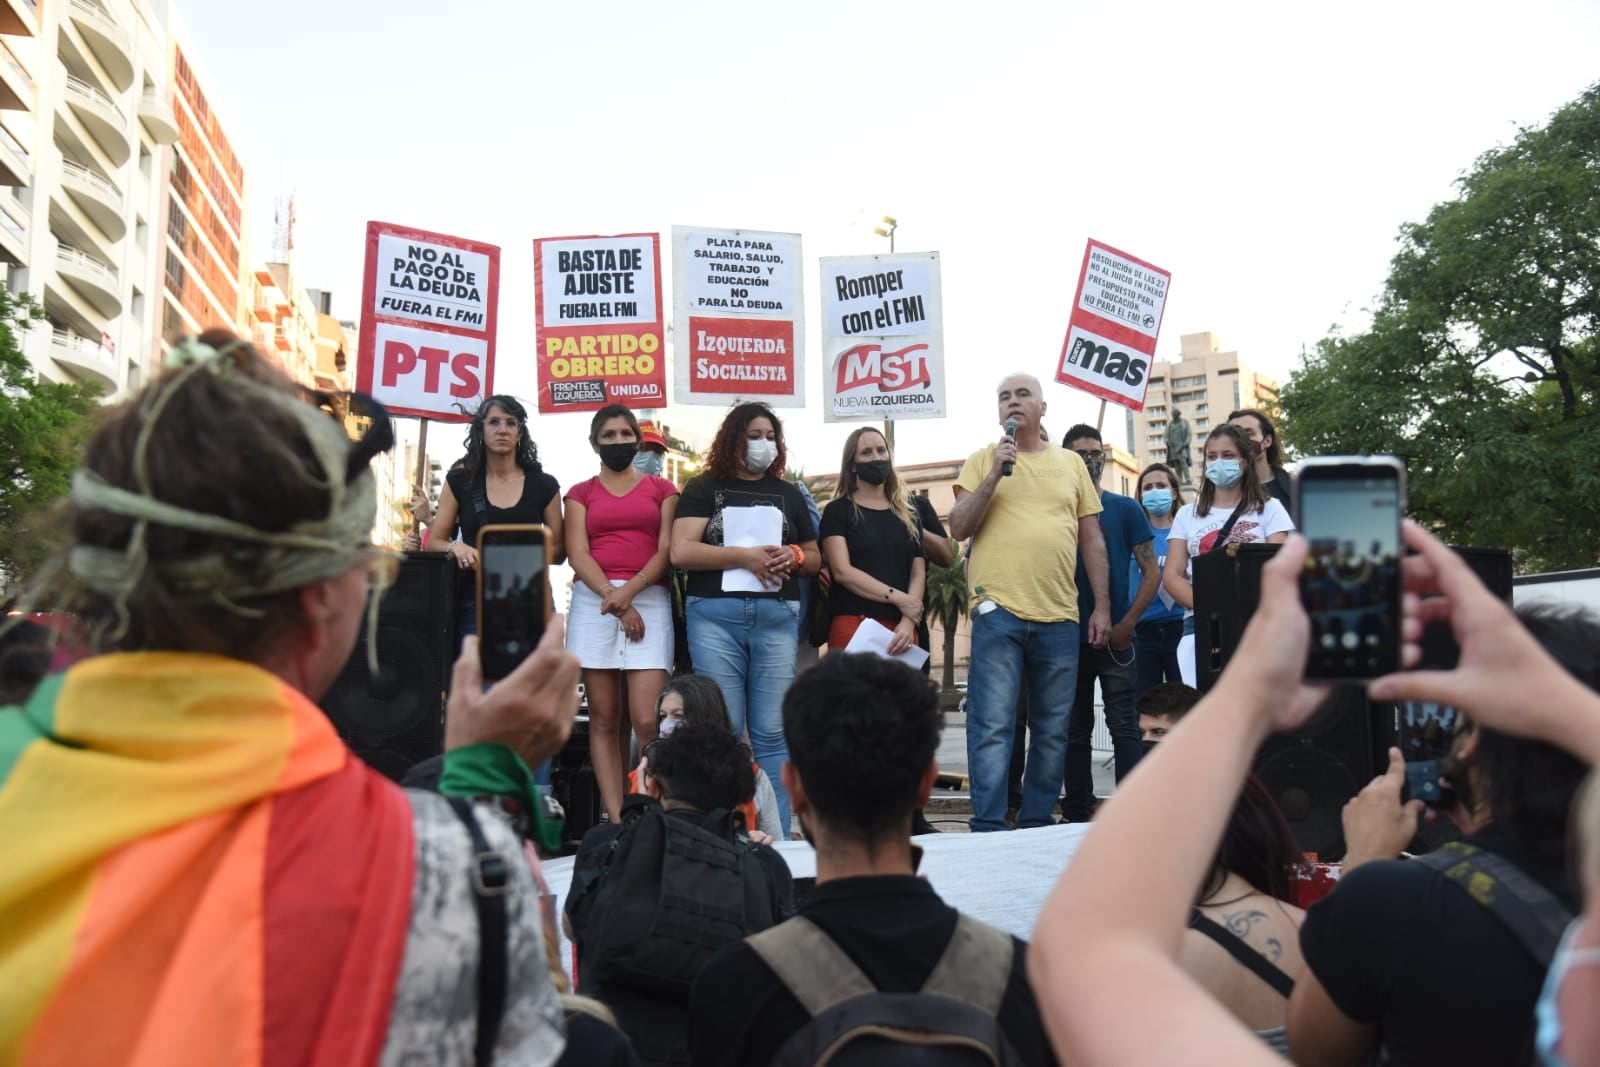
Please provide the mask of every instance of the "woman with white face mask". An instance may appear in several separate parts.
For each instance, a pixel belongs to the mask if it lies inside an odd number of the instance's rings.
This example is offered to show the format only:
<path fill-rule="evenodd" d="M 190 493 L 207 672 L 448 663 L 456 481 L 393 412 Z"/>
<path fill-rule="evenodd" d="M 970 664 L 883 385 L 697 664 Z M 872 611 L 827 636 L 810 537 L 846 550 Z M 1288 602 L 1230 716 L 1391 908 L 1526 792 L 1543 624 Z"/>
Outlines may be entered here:
<path fill-rule="evenodd" d="M 1158 594 L 1136 624 L 1134 634 L 1135 664 L 1135 703 L 1153 686 L 1164 682 L 1182 682 L 1177 656 L 1186 610 L 1164 589 L 1158 589 Z M 1153 548 L 1159 569 L 1163 567 L 1169 554 L 1167 535 L 1176 513 L 1186 504 L 1174 473 L 1163 463 L 1153 463 L 1140 473 L 1138 484 L 1138 499 L 1154 532 Z M 1136 588 L 1140 576 L 1138 560 L 1131 561 L 1130 588 Z"/>
<path fill-rule="evenodd" d="M 1168 555 L 1163 568 L 1163 590 L 1185 609 L 1184 634 L 1177 653 L 1184 683 L 1195 686 L 1192 566 L 1192 558 L 1231 543 L 1282 543 L 1295 526 L 1281 503 L 1267 495 L 1258 479 L 1246 476 L 1252 446 L 1242 431 L 1228 423 L 1213 427 L 1205 442 L 1205 466 L 1197 501 L 1178 510 L 1168 531 Z"/>
<path fill-rule="evenodd" d="M 816 531 L 800 489 L 785 479 L 786 459 L 780 420 L 768 405 L 752 401 L 731 409 L 705 458 L 705 472 L 685 485 L 672 527 L 671 563 L 689 572 L 685 610 L 690 654 L 696 672 L 710 676 L 722 689 L 734 734 L 747 734 L 757 762 L 774 784 L 784 831 L 789 829 L 789 803 L 778 772 L 787 758 L 781 711 L 783 695 L 794 676 L 800 604 L 798 577 L 816 575 L 821 563 Z"/>

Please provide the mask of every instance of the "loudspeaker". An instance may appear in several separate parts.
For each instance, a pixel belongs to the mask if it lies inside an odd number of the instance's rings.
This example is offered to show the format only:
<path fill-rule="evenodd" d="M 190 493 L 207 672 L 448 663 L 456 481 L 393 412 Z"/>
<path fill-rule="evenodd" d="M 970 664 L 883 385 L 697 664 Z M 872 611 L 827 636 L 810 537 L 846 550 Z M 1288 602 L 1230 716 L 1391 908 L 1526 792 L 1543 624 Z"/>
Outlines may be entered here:
<path fill-rule="evenodd" d="M 551 762 L 550 792 L 566 812 L 562 841 L 572 843 L 580 841 L 588 829 L 600 822 L 603 810 L 589 755 L 589 718 L 580 711 L 567 743 Z"/>
<path fill-rule="evenodd" d="M 1509 549 L 1451 546 L 1489 590 L 1509 606 L 1513 601 L 1513 558 Z M 1448 623 L 1434 622 L 1425 626 L 1421 642 L 1422 656 L 1421 667 L 1425 669 L 1454 669 L 1459 659 L 1459 650 Z"/>
<path fill-rule="evenodd" d="M 1391 706 L 1371 704 L 1360 687 L 1336 687 L 1323 705 L 1299 731 L 1269 737 L 1257 753 L 1252 767 L 1284 814 L 1302 852 L 1314 853 L 1324 862 L 1340 859 L 1345 849 L 1342 828 L 1342 806 L 1386 766 L 1385 756 L 1374 735 L 1377 724 L 1392 716 Z"/>
<path fill-rule="evenodd" d="M 367 664 L 367 622 L 364 614 L 359 640 L 337 680 L 321 702 L 322 708 L 351 749 L 377 771 L 398 782 L 412 765 L 442 752 L 444 696 L 455 654 L 455 595 L 458 570 L 443 552 L 412 552 L 402 561 L 394 584 L 380 599 L 377 626 L 378 677 L 372 677 Z"/>
<path fill-rule="evenodd" d="M 1230 659 L 1260 598 L 1261 568 L 1278 550 L 1278 544 L 1235 544 L 1196 556 L 1191 562 L 1194 608 L 1196 685 L 1202 693 L 1209 691 Z"/>

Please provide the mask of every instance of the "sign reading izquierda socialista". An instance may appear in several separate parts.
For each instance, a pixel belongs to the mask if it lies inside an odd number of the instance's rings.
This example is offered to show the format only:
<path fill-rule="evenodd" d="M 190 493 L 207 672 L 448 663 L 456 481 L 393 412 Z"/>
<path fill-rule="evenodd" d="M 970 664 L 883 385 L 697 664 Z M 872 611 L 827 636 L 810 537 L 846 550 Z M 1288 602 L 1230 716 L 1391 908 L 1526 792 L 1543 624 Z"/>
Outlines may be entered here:
<path fill-rule="evenodd" d="M 866 420 L 940 418 L 946 413 L 939 253 L 933 252 L 826 258 L 821 260 L 823 345 L 826 368 L 825 420 L 831 422 Z"/>
<path fill-rule="evenodd" d="M 541 413 L 594 411 L 612 402 L 645 408 L 666 406 L 664 328 L 661 304 L 659 234 L 630 235 L 547 238 L 534 240 L 538 408 Z"/>
<path fill-rule="evenodd" d="M 720 406 L 756 398 L 776 407 L 802 407 L 805 401 L 804 370 L 803 297 L 801 282 L 801 239 L 798 234 L 748 230 L 674 226 L 673 233 L 675 373 L 673 402 Z"/>

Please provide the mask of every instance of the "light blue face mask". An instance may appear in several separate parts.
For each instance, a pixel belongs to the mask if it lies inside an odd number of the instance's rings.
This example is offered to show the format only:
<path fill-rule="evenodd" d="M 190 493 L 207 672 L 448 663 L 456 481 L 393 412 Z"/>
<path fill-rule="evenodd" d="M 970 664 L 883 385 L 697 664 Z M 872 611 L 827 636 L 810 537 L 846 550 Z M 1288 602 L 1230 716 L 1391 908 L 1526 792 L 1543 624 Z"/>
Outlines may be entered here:
<path fill-rule="evenodd" d="M 664 455 L 658 452 L 642 450 L 633 459 L 634 468 L 647 475 L 660 476 L 664 469 Z"/>
<path fill-rule="evenodd" d="M 1231 488 L 1239 483 L 1242 475 L 1242 469 L 1239 461 L 1232 459 L 1219 459 L 1208 463 L 1205 469 L 1205 477 L 1219 488 Z"/>
<path fill-rule="evenodd" d="M 1164 516 L 1170 512 L 1174 501 L 1173 495 L 1170 490 L 1151 490 L 1142 494 L 1141 501 L 1143 506 L 1148 513 L 1157 517 Z"/>
<path fill-rule="evenodd" d="M 1541 1062 L 1546 1067 L 1568 1067 L 1568 1061 L 1559 1051 L 1562 1035 L 1562 1026 L 1558 1002 L 1561 986 L 1571 967 L 1600 965 L 1600 947 L 1572 948 L 1583 921 L 1577 918 L 1568 926 L 1550 966 L 1536 1007 L 1536 1025 L 1535 1046 Z"/>

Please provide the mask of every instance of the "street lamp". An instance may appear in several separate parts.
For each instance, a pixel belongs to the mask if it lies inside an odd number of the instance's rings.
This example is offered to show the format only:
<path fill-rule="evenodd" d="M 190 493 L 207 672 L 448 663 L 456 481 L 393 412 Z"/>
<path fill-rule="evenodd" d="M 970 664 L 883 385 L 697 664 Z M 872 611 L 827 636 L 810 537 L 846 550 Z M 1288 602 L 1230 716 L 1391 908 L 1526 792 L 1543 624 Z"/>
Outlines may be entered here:
<path fill-rule="evenodd" d="M 881 219 L 881 224 L 873 228 L 874 235 L 888 238 L 890 255 L 894 254 L 895 248 L 895 234 L 898 224 L 896 218 L 885 215 Z M 895 445 L 893 419 L 885 418 L 884 423 L 883 433 L 888 449 L 893 456 Z"/>

